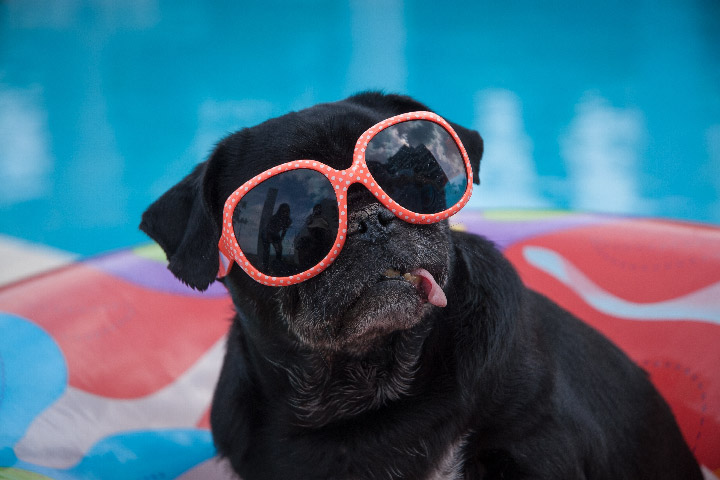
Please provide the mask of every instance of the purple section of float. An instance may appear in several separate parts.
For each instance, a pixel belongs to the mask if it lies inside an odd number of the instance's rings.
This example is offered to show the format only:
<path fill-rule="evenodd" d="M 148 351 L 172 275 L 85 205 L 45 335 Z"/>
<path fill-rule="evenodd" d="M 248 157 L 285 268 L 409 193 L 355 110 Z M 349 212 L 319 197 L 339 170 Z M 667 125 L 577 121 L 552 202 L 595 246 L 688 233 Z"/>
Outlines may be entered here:
<path fill-rule="evenodd" d="M 493 214 L 489 216 L 483 212 L 469 211 L 457 214 L 450 222 L 454 225 L 461 225 L 465 231 L 483 236 L 495 243 L 499 249 L 504 250 L 515 243 L 548 233 L 560 231 L 588 225 L 594 225 L 618 221 L 613 217 L 585 214 L 549 214 L 548 216 L 523 218 L 519 216 L 508 216 L 507 220 Z"/>
<path fill-rule="evenodd" d="M 175 278 L 164 263 L 142 257 L 129 250 L 103 256 L 88 260 L 85 264 L 139 286 L 154 290 L 172 294 L 202 298 L 216 298 L 228 295 L 225 288 L 220 282 L 214 282 L 205 292 L 200 292 L 187 286 Z"/>

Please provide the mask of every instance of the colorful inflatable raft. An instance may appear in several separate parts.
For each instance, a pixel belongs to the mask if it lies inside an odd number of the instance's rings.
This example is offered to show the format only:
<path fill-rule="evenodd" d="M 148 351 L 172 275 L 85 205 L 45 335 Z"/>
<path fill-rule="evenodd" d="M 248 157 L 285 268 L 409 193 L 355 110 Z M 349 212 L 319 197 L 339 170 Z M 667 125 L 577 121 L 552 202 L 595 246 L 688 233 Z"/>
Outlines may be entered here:
<path fill-rule="evenodd" d="M 151 245 L 92 258 L 0 289 L 0 479 L 228 479 L 227 466 L 217 460 L 209 431 L 208 410 L 223 353 L 232 307 L 223 287 L 216 283 L 204 294 L 186 288 L 167 271 L 164 256 L 157 246 Z M 666 221 L 565 213 L 521 212 L 465 212 L 455 218 L 456 227 L 492 238 L 518 269 L 526 284 L 557 301 L 614 340 L 630 357 L 649 372 L 654 383 L 670 403 L 689 445 L 709 473 L 720 475 L 720 228 Z"/>

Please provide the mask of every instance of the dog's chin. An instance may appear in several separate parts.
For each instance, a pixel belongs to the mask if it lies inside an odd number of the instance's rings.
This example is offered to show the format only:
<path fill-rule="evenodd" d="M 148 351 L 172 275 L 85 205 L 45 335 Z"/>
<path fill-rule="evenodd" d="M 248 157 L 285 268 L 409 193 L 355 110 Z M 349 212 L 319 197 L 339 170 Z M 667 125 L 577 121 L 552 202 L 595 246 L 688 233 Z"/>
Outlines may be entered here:
<path fill-rule="evenodd" d="M 425 315 L 431 307 L 413 285 L 405 281 L 389 279 L 378 282 L 368 287 L 343 317 L 341 321 L 342 327 L 339 332 L 336 344 L 331 346 L 335 349 L 352 354 L 362 354 L 379 347 L 388 341 L 392 333 L 411 329 L 421 322 Z"/>
<path fill-rule="evenodd" d="M 423 293 L 413 284 L 401 278 L 383 278 L 378 281 L 367 285 L 354 300 L 346 304 L 346 310 L 334 318 L 327 318 L 314 322 L 306 322 L 307 313 L 302 311 L 297 312 L 297 318 L 289 320 L 290 329 L 306 348 L 328 354 L 338 354 L 361 357 L 372 351 L 382 348 L 392 342 L 393 333 L 409 330 L 420 324 L 432 307 Z"/>

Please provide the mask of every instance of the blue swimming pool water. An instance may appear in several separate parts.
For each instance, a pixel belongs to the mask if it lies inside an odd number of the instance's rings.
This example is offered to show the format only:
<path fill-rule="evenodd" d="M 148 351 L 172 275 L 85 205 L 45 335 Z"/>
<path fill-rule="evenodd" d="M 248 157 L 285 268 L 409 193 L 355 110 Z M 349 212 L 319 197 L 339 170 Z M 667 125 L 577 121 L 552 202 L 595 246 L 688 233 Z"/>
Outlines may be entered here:
<path fill-rule="evenodd" d="M 469 208 L 505 207 L 574 209 L 720 223 L 720 4 L 712 0 L 610 0 L 599 2 L 513 0 L 508 2 L 465 1 L 459 2 L 355 0 L 231 2 L 140 0 L 134 1 L 20 0 L 0 2 L 0 233 L 87 255 L 145 241 L 136 226 L 144 208 L 206 156 L 216 141 L 227 133 L 277 115 L 370 88 L 412 94 L 442 115 L 480 131 L 487 144 L 481 174 L 483 185 L 475 193 Z"/>

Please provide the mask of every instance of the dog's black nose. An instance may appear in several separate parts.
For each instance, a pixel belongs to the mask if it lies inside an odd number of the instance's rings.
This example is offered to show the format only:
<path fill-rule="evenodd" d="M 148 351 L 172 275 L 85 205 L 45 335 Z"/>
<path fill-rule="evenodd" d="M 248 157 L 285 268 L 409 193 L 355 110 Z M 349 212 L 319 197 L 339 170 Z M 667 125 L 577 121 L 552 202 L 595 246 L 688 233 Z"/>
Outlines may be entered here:
<path fill-rule="evenodd" d="M 351 211 L 348 221 L 348 237 L 352 236 L 358 239 L 373 243 L 386 241 L 390 234 L 393 221 L 396 219 L 395 215 L 379 203 L 371 203 L 357 210 Z"/>

